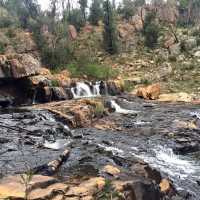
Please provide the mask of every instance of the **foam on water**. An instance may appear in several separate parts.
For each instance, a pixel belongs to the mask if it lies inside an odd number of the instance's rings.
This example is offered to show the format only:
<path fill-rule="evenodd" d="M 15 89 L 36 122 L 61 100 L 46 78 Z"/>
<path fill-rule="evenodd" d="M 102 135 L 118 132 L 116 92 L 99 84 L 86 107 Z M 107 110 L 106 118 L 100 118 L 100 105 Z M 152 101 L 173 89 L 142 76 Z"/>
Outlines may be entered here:
<path fill-rule="evenodd" d="M 54 149 L 52 150 L 57 150 L 62 149 L 68 146 L 71 142 L 71 140 L 61 139 L 59 139 L 54 142 L 45 141 L 44 146 L 45 148 Z"/>
<path fill-rule="evenodd" d="M 75 99 L 80 98 L 89 97 L 93 97 L 100 96 L 100 82 L 96 82 L 93 86 L 92 84 L 89 85 L 83 82 L 78 82 L 77 84 L 76 82 L 76 87 L 72 88 L 71 87 L 71 91 L 73 95 L 73 96 Z"/>
<path fill-rule="evenodd" d="M 189 113 L 192 114 L 190 115 L 197 118 L 200 119 L 200 111 L 195 111 L 197 112 L 193 112 Z"/>
<path fill-rule="evenodd" d="M 174 154 L 172 149 L 162 146 L 158 146 L 151 150 L 153 151 L 147 153 L 139 154 L 134 152 L 133 155 L 143 160 L 148 163 L 152 166 L 156 168 L 159 168 L 162 172 L 166 173 L 172 177 L 177 177 L 183 180 L 188 178 L 189 177 L 195 177 L 198 171 L 200 172 L 200 168 L 196 165 L 194 161 L 191 161 L 187 159 L 183 156 L 176 155 Z"/>
<path fill-rule="evenodd" d="M 117 113 L 126 114 L 136 114 L 137 112 L 133 110 L 124 109 L 119 106 L 121 105 L 119 105 L 113 100 L 111 100 L 111 108 L 112 106 L 113 110 L 114 108 Z"/>

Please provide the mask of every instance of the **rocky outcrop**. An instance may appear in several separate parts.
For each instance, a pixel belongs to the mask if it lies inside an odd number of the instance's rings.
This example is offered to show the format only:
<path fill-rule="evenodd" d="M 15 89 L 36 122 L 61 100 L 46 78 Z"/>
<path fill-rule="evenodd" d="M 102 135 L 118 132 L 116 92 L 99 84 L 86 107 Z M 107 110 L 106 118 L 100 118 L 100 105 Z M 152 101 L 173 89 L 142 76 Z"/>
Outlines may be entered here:
<path fill-rule="evenodd" d="M 39 61 L 28 54 L 16 54 L 12 55 L 1 55 L 0 58 L 0 79 L 17 79 L 26 77 L 37 74 L 41 66 Z"/>
<path fill-rule="evenodd" d="M 141 87 L 137 89 L 136 95 L 139 97 L 141 97 L 145 99 L 154 100 L 158 99 L 160 94 L 160 84 L 158 83 L 156 84 L 150 85 L 146 87 Z"/>
<path fill-rule="evenodd" d="M 192 102 L 193 98 L 191 95 L 183 92 L 179 92 L 181 93 L 177 93 L 165 94 L 160 95 L 158 100 L 162 102 Z"/>
<path fill-rule="evenodd" d="M 69 25 L 68 28 L 68 33 L 70 37 L 71 40 L 75 40 L 77 38 L 78 34 L 76 29 L 73 25 Z"/>
<path fill-rule="evenodd" d="M 61 193 L 64 193 L 68 187 L 67 185 L 60 183 L 55 179 L 51 177 L 38 175 L 35 175 L 31 178 L 26 175 L 17 175 L 15 176 L 6 177 L 0 181 L 0 199 L 11 199 L 16 200 L 21 199 L 19 200 L 28 199 L 33 200 L 44 199 L 48 199 L 56 196 Z M 27 184 L 26 182 L 27 179 Z"/>

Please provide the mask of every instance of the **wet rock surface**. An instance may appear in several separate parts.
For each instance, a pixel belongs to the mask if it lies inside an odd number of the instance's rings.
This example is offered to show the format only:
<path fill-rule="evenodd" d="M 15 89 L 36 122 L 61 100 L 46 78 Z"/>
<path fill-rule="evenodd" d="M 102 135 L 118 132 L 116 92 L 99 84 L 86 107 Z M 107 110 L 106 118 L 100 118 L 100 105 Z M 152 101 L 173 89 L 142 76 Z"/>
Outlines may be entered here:
<path fill-rule="evenodd" d="M 115 100 L 124 110 L 132 110 L 135 114 L 128 112 L 121 114 L 116 112 L 102 118 L 98 119 L 87 125 L 87 128 L 79 128 L 69 131 L 67 126 L 58 120 L 58 116 L 47 111 L 31 109 L 32 110 L 5 110 L 1 111 L 0 118 L 1 133 L 0 142 L 0 162 L 1 176 L 19 173 L 26 171 L 27 167 L 33 169 L 41 169 L 40 167 L 58 159 L 66 149 L 70 149 L 70 155 L 66 161 L 62 163 L 58 171 L 53 174 L 62 182 L 70 179 L 69 177 L 101 177 L 105 179 L 109 179 L 122 182 L 123 187 L 123 194 L 127 195 L 125 199 L 164 199 L 171 199 L 176 192 L 169 189 L 171 182 L 163 181 L 163 178 L 169 178 L 181 194 L 183 199 L 189 199 L 196 200 L 199 193 L 199 148 L 200 140 L 199 109 L 197 105 L 183 104 L 164 104 L 148 102 L 135 98 L 124 96 Z M 74 195 L 69 192 L 67 198 L 86 198 L 94 199 L 94 194 L 99 192 L 92 189 L 93 193 L 87 193 L 84 195 L 88 190 L 81 184 L 85 181 L 79 179 L 79 183 L 70 191 L 80 191 L 80 195 Z M 108 127 L 100 128 L 105 121 L 113 124 L 113 128 Z M 64 102 L 51 105 L 54 110 L 57 106 L 61 109 Z M 42 174 L 43 171 L 38 170 L 37 173 Z"/>

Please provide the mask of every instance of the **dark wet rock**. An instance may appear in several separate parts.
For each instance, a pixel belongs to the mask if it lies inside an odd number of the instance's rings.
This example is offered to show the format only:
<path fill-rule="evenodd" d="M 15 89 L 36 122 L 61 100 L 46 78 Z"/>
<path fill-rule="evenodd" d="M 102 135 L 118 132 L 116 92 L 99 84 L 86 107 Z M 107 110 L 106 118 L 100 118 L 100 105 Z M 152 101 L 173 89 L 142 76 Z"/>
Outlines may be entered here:
<path fill-rule="evenodd" d="M 40 174 L 48 176 L 51 176 L 56 173 L 64 162 L 66 162 L 70 155 L 70 151 L 69 150 L 65 150 L 59 157 L 58 159 L 52 161 L 47 164 L 40 166 L 39 166 L 34 169 L 32 169 L 35 175 L 36 174 Z"/>
<path fill-rule="evenodd" d="M 5 108 L 13 105 L 14 103 L 14 97 L 10 96 L 4 96 L 0 95 L 0 107 Z"/>
<path fill-rule="evenodd" d="M 155 181 L 158 185 L 161 181 L 162 177 L 160 172 L 155 169 L 151 168 L 148 164 L 144 163 L 139 163 L 141 162 L 137 163 L 131 167 L 131 170 L 133 170 L 135 174 L 138 174 L 146 178 L 148 178 Z"/>
<path fill-rule="evenodd" d="M 121 83 L 116 81 L 117 82 L 113 81 L 108 81 L 107 84 L 107 88 L 108 94 L 112 95 L 112 96 L 116 95 L 120 95 L 123 91 L 123 87 L 122 87 Z"/>
<path fill-rule="evenodd" d="M 67 97 L 66 93 L 64 89 L 60 87 L 53 87 L 51 88 L 52 92 L 52 100 L 59 101 L 68 99 L 67 98 Z"/>
<path fill-rule="evenodd" d="M 193 153 L 198 151 L 200 150 L 200 146 L 198 142 L 189 142 L 191 143 L 187 143 L 180 145 L 182 144 L 176 145 L 177 146 L 173 149 L 176 154 L 179 154 L 184 155 L 189 153 Z"/>
<path fill-rule="evenodd" d="M 160 200 L 161 198 L 161 194 L 158 186 L 152 182 L 148 180 L 138 179 L 139 180 L 135 180 L 131 183 L 129 183 L 125 186 L 125 190 L 127 191 L 125 195 L 127 200 Z"/>

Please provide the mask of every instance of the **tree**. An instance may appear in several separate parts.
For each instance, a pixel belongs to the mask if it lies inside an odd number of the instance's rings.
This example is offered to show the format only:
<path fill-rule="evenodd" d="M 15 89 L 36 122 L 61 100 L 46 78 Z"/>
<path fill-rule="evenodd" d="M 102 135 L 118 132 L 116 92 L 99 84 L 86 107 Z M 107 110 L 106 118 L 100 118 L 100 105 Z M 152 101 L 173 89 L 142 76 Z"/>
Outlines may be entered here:
<path fill-rule="evenodd" d="M 79 0 L 78 3 L 79 1 L 81 11 L 84 19 L 85 22 L 86 20 L 86 10 L 88 2 L 87 0 Z"/>
<path fill-rule="evenodd" d="M 84 19 L 83 19 L 81 10 L 79 9 L 72 9 L 69 16 L 68 17 L 68 23 L 74 25 L 77 31 L 80 31 L 81 27 L 83 27 L 85 23 Z"/>
<path fill-rule="evenodd" d="M 136 10 L 135 1 L 131 0 L 123 0 L 119 7 L 118 8 L 118 12 L 124 19 L 128 20 L 133 16 L 135 15 Z"/>
<path fill-rule="evenodd" d="M 114 15 L 113 10 L 111 4 L 109 0 L 106 0 L 104 3 L 104 31 L 103 35 L 104 41 L 104 45 L 105 49 L 108 53 L 113 54 L 117 53 L 118 50 L 117 45 L 117 40 L 116 29 L 114 19 Z"/>
<path fill-rule="evenodd" d="M 159 34 L 159 27 L 157 23 L 156 22 L 156 12 L 154 11 L 152 11 L 148 13 L 147 14 L 145 18 L 143 32 L 145 39 L 145 45 L 150 48 L 154 48 L 156 45 L 158 40 Z"/>
<path fill-rule="evenodd" d="M 90 8 L 90 13 L 89 20 L 92 25 L 98 25 L 99 20 L 102 19 L 103 15 L 102 2 L 101 0 L 93 0 Z"/>

